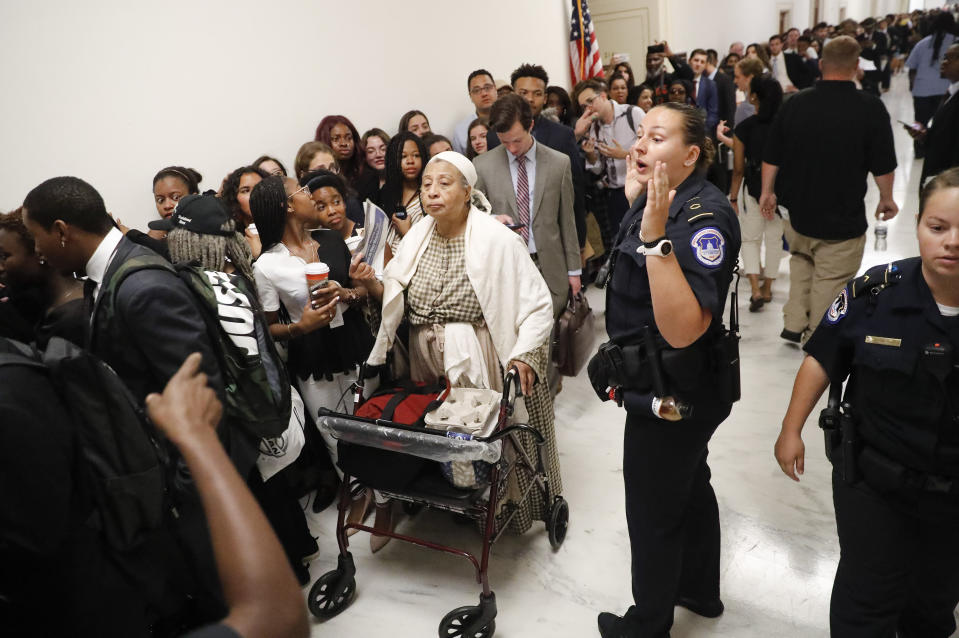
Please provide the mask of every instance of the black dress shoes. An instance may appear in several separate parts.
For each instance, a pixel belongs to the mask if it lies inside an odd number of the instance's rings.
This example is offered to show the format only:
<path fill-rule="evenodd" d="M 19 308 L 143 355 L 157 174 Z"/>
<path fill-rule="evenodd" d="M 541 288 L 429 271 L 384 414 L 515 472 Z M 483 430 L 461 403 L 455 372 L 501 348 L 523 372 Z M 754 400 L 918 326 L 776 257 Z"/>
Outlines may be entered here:
<path fill-rule="evenodd" d="M 702 601 L 687 597 L 679 597 L 676 601 L 676 605 L 683 607 L 698 615 L 708 618 L 716 618 L 722 615 L 724 611 L 724 605 L 720 599 Z"/>
<path fill-rule="evenodd" d="M 800 344 L 802 339 L 802 333 L 791 331 L 784 328 L 781 333 L 780 337 L 785 340 L 796 344 Z"/>
<path fill-rule="evenodd" d="M 612 613 L 606 612 L 601 612 L 598 617 L 598 626 L 601 638 L 631 638 L 631 634 L 627 633 L 626 622 L 623 618 Z"/>

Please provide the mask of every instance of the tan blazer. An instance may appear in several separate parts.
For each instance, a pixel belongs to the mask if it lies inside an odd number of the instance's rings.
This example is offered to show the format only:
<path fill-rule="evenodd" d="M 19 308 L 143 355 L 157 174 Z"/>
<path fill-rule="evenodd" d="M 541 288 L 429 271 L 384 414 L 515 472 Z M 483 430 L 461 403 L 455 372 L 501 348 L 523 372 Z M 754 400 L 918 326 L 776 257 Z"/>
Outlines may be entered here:
<path fill-rule="evenodd" d="M 555 318 L 559 316 L 567 302 L 569 285 L 568 272 L 581 269 L 580 255 L 573 208 L 574 198 L 570 161 L 566 155 L 550 148 L 541 143 L 536 143 L 536 169 L 533 200 L 531 204 L 532 226 L 540 269 L 549 289 Z M 516 198 L 512 183 L 506 147 L 501 145 L 473 159 L 478 177 L 475 187 L 486 195 L 492 206 L 492 215 L 509 215 L 518 222 Z"/>

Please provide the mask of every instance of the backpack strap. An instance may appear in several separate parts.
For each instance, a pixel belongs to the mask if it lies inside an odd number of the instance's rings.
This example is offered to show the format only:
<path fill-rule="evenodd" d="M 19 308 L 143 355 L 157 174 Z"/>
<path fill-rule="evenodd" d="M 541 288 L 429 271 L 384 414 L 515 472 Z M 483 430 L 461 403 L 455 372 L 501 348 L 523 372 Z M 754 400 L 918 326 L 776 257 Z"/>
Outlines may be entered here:
<path fill-rule="evenodd" d="M 19 354 L 12 353 L 0 352 L 0 367 L 13 366 L 17 366 L 31 368 L 46 371 L 47 367 L 42 363 L 38 361 Z"/>
<path fill-rule="evenodd" d="M 32 368 L 40 370 L 47 371 L 47 366 L 42 363 L 39 359 L 37 353 L 31 346 L 15 340 L 6 338 L 0 338 L 0 367 L 11 366 L 18 366 Z"/>
<path fill-rule="evenodd" d="M 625 114 L 626 116 L 627 122 L 631 130 L 635 133 L 635 128 L 633 116 L 633 106 L 629 106 Z"/>
<path fill-rule="evenodd" d="M 121 286 L 129 276 L 142 270 L 165 270 L 176 276 L 176 271 L 172 265 L 159 255 L 153 254 L 145 254 L 136 256 L 126 260 L 110 275 L 109 279 L 103 282 L 96 304 L 87 326 L 88 332 L 87 344 L 92 349 L 96 335 L 94 331 L 94 319 L 102 312 L 107 318 L 107 322 L 111 322 L 116 312 L 116 297 Z"/>

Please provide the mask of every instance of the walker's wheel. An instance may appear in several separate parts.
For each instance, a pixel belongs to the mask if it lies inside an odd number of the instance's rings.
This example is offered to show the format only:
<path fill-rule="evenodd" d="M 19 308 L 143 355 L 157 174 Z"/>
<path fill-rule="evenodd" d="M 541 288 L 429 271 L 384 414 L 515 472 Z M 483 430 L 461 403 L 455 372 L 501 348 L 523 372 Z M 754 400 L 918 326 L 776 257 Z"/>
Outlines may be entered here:
<path fill-rule="evenodd" d="M 404 501 L 402 506 L 404 513 L 408 516 L 412 517 L 418 514 L 423 508 L 422 504 Z"/>
<path fill-rule="evenodd" d="M 340 570 L 332 570 L 321 576 L 311 588 L 308 598 L 308 606 L 311 613 L 318 618 L 329 618 L 338 614 L 350 604 L 355 594 L 356 581 L 354 576 L 348 576 Z"/>
<path fill-rule="evenodd" d="M 481 614 L 480 606 L 465 606 L 453 610 L 444 617 L 439 626 L 439 638 L 491 638 L 495 631 L 495 620 L 490 620 L 488 624 L 477 631 L 466 633 L 467 629 Z"/>
<path fill-rule="evenodd" d="M 567 502 L 562 496 L 557 496 L 549 510 L 547 521 L 547 529 L 549 537 L 549 542 L 554 550 L 558 550 L 565 540 L 568 528 L 569 518 L 569 507 Z"/>

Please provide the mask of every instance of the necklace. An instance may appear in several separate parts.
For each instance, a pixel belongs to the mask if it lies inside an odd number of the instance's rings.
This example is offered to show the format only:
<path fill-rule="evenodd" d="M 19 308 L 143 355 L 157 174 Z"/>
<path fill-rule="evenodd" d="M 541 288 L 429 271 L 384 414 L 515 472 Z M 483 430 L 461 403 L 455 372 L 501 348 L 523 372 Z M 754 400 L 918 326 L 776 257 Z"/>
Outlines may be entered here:
<path fill-rule="evenodd" d="M 287 248 L 291 254 L 298 257 L 307 263 L 312 263 L 320 261 L 317 253 L 319 245 L 311 236 L 306 245 L 306 257 L 304 257 L 303 249 L 294 249 L 288 245 Z"/>

